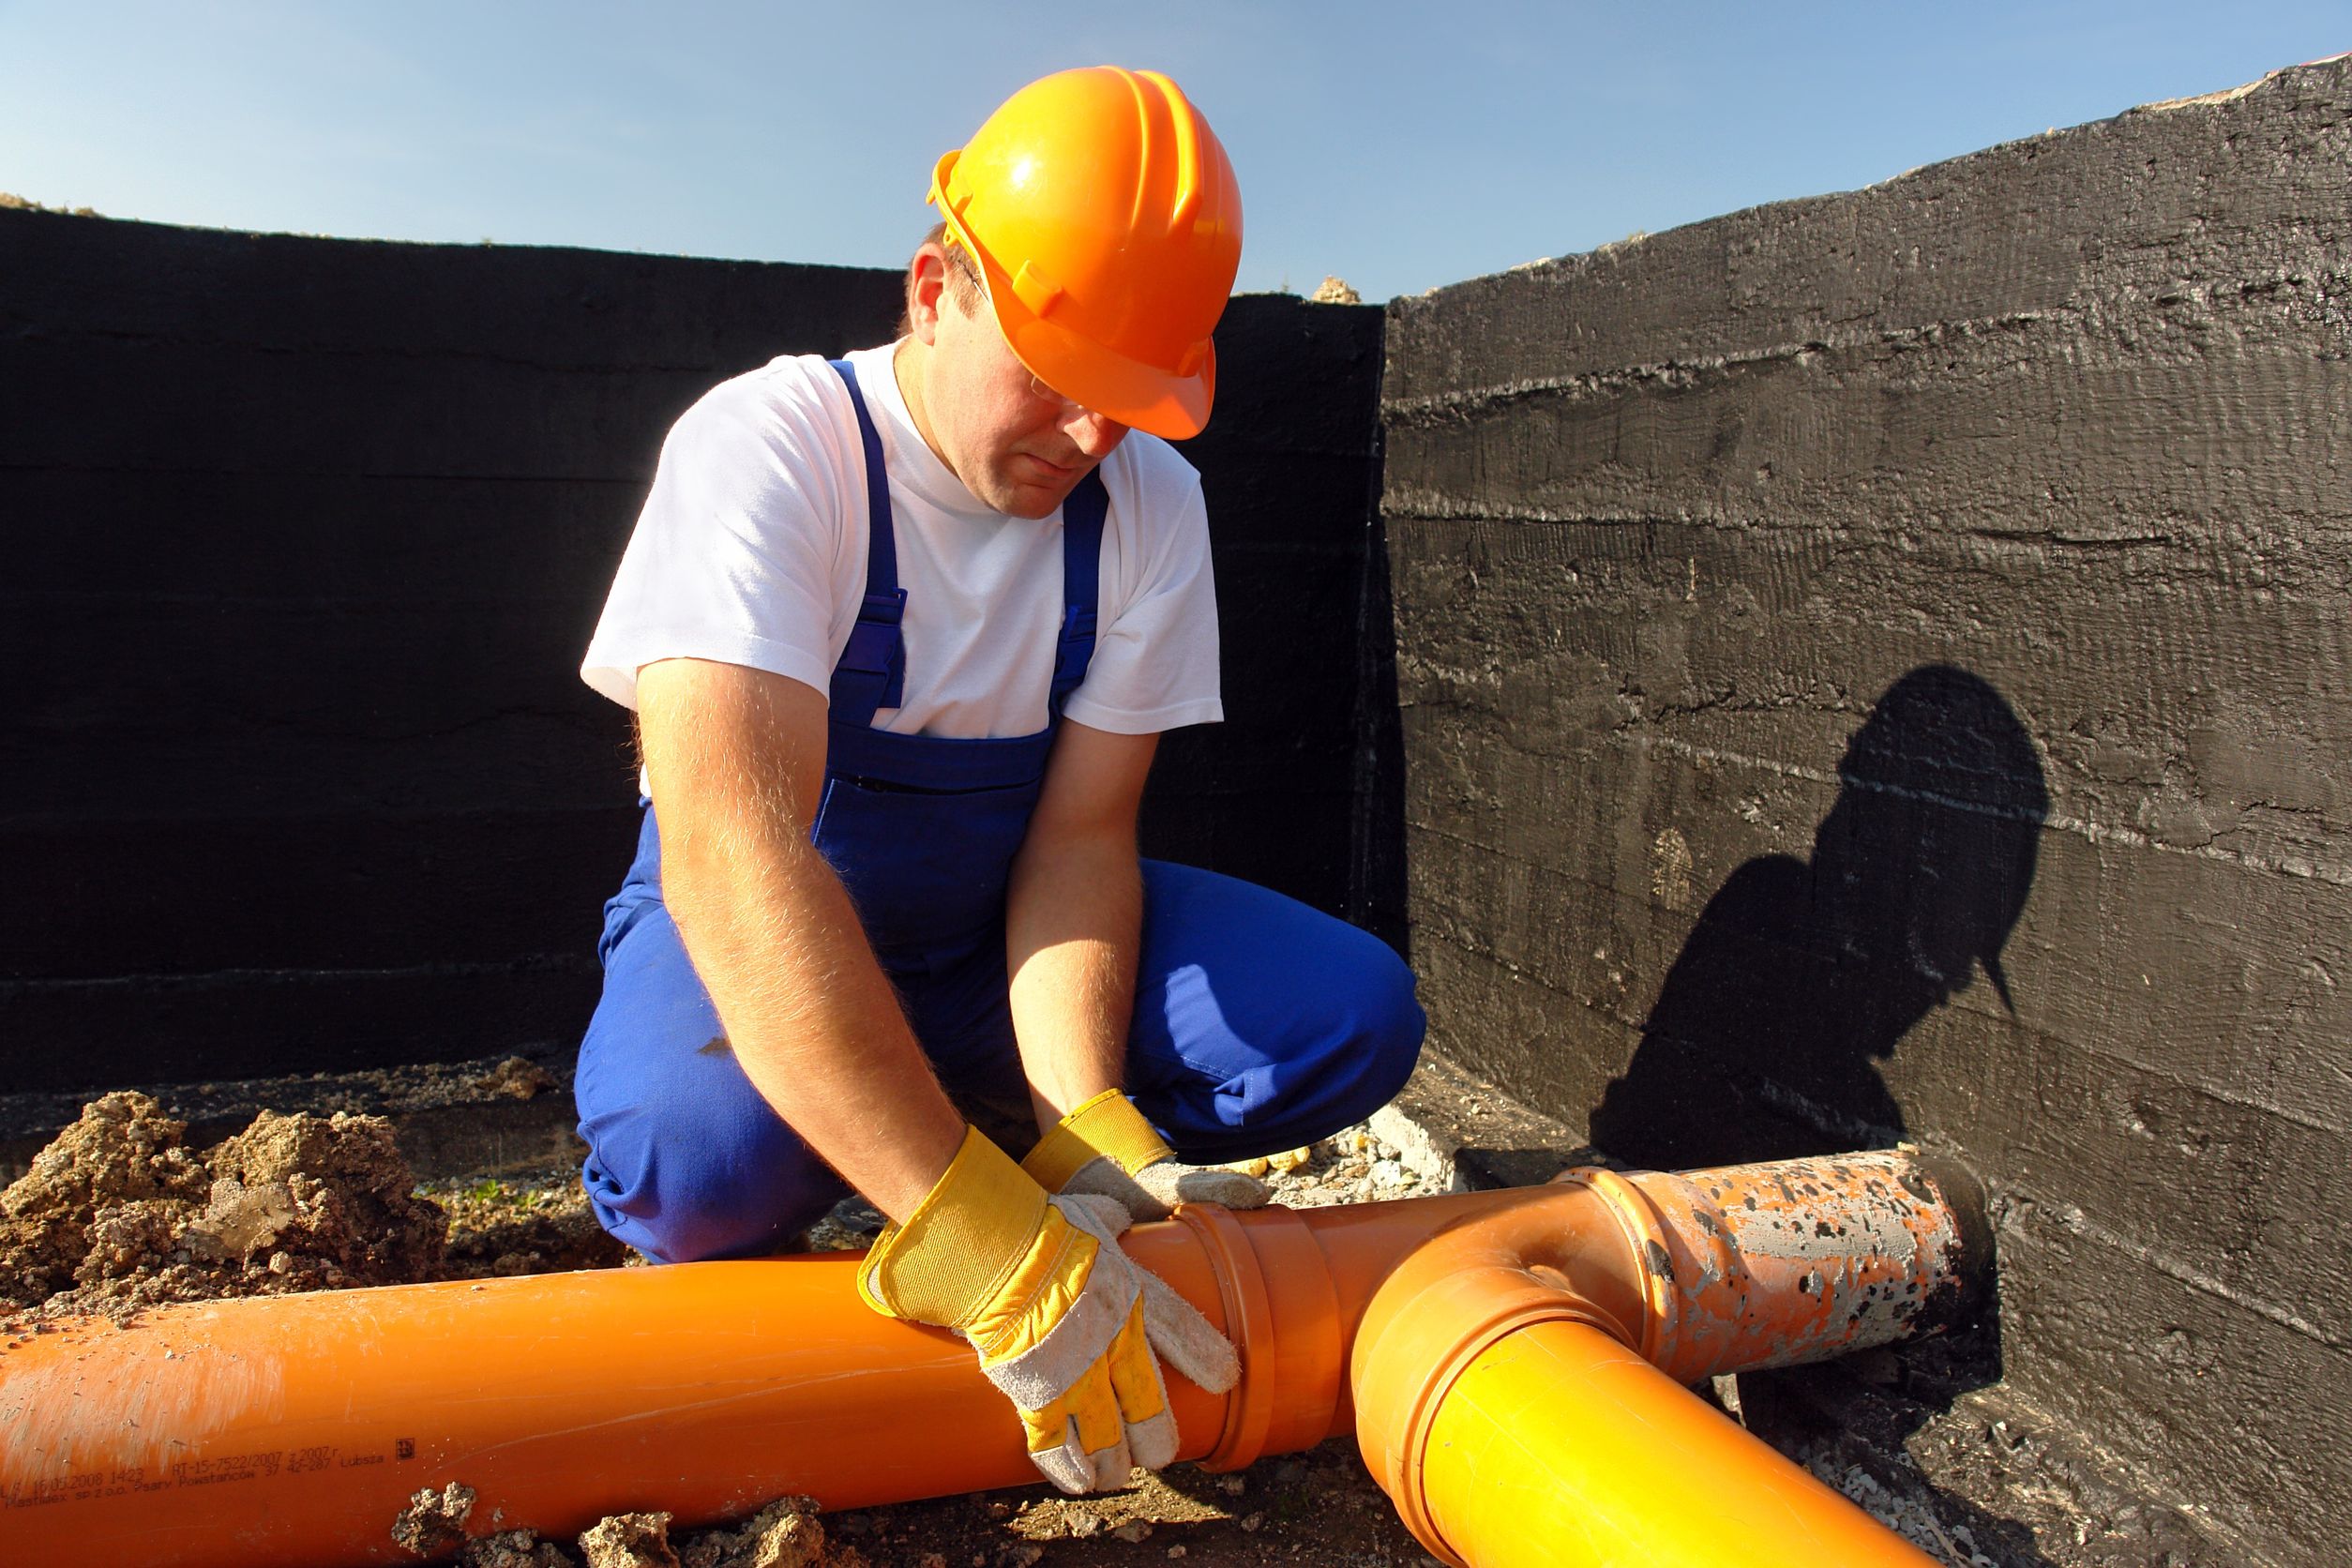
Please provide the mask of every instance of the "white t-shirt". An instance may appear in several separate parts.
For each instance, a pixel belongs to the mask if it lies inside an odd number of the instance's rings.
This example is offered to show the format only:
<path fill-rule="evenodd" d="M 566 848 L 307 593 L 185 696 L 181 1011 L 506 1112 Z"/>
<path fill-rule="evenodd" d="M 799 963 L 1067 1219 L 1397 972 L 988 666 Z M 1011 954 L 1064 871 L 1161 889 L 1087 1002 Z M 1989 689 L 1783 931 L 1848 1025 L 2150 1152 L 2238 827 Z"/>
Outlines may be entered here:
<path fill-rule="evenodd" d="M 589 686 L 633 710 L 638 670 L 663 657 L 690 656 L 772 671 L 825 692 L 864 596 L 869 536 L 862 445 L 847 388 L 821 356 L 787 356 L 714 387 L 674 425 L 580 671 Z M 1024 735 L 1044 729 L 1063 607 L 1062 514 L 1028 520 L 987 509 L 933 453 L 912 422 L 883 346 L 850 355 L 885 452 L 899 586 L 906 590 L 904 705 L 875 714 L 877 729 L 962 738 Z M 1101 731 L 1138 734 L 1221 719 L 1217 632 L 1205 511 L 1198 474 L 1164 441 L 1132 431 L 1099 467 L 1110 501 L 1101 547 L 1096 646 L 1084 681 L 1064 706 L 1067 716 Z"/>

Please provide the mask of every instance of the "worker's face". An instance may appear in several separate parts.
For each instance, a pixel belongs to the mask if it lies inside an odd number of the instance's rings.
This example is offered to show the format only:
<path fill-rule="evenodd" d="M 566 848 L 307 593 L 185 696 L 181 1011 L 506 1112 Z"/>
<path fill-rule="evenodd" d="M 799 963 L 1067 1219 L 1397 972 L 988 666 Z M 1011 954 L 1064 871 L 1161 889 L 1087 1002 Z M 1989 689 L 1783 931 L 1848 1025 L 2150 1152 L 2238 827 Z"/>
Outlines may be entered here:
<path fill-rule="evenodd" d="M 927 348 L 921 374 L 928 439 L 973 496 L 995 510 L 1027 519 L 1048 517 L 1127 433 L 1127 427 L 1081 408 L 1046 389 L 1012 352 L 985 299 L 976 295 L 968 310 L 945 281 L 946 257 L 930 245 L 917 257 L 910 312 L 915 335 Z"/>

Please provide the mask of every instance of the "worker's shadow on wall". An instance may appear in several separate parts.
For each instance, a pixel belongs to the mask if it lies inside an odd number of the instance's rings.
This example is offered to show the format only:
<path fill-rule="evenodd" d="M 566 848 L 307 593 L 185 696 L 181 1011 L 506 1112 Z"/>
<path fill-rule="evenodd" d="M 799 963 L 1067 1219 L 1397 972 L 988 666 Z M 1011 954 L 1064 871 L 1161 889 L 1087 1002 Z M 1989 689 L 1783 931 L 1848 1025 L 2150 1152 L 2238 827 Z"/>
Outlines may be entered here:
<path fill-rule="evenodd" d="M 2048 798 L 2040 763 L 2022 724 L 1992 686 L 1958 668 L 1927 665 L 1904 675 L 1880 699 L 1839 761 L 1840 794 L 1817 831 L 1810 859 L 1763 855 L 1740 867 L 1708 903 L 1664 983 L 1627 1071 L 1610 1085 L 1590 1122 L 1594 1143 L 1634 1165 L 1673 1169 L 1892 1146 L 1910 1129 L 1877 1067 L 1923 1017 L 1983 976 L 2013 1016 L 2000 953 L 2029 893 Z"/>
<path fill-rule="evenodd" d="M 1892 1057 L 1913 1026 L 1983 976 L 2008 1015 L 2016 1015 L 2000 954 L 2029 894 L 2049 799 L 2041 764 L 2022 723 L 1992 686 L 1962 669 L 1930 665 L 1908 671 L 1883 694 L 1837 764 L 1841 792 L 1817 831 L 1810 859 L 1768 855 L 1742 864 L 1710 900 L 1664 982 L 1632 1061 L 1590 1117 L 1593 1143 L 1634 1167 L 1677 1169 L 1891 1147 L 1913 1129 L 1875 1064 Z M 1998 1319 L 1988 1312 L 1958 1334 L 1837 1365 L 1739 1380 L 1753 1414 L 1778 1425 L 1825 1417 L 1830 1431 L 1855 1419 L 1852 1401 L 1874 1402 L 1907 1431 L 1961 1392 L 1999 1379 Z M 1945 1496 L 1939 1512 L 2012 1552 L 2011 1561 L 2040 1562 L 2028 1529 Z"/>

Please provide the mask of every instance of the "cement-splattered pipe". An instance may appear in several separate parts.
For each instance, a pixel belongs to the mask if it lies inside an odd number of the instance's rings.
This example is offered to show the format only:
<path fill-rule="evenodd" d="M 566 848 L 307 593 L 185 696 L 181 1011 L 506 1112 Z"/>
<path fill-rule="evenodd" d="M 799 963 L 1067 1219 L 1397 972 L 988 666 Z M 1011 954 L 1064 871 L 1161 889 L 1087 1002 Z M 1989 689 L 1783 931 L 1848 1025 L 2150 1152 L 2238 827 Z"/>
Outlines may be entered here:
<path fill-rule="evenodd" d="M 575 1533 L 607 1513 L 662 1508 L 685 1525 L 741 1515 L 776 1495 L 807 1494 L 835 1510 L 1033 1482 L 1017 1425 L 957 1338 L 876 1316 L 856 1301 L 849 1255 L 342 1291 L 155 1308 L 126 1326 L 89 1319 L 0 1348 L 0 1533 L 11 1560 L 145 1568 L 291 1568 L 409 1560 L 388 1528 L 414 1491 L 460 1481 L 478 1495 L 467 1530 Z M 1512 1364 L 1580 1323 L 1666 1368 L 1619 1380 L 1660 1425 L 1746 1436 L 1668 1380 L 1828 1355 L 1905 1337 L 1954 1307 L 1977 1260 L 1952 1184 L 1908 1155 L 1873 1154 L 1669 1178 L 1584 1175 L 1567 1185 L 1305 1211 L 1195 1209 L 1128 1234 L 1129 1250 L 1236 1338 L 1243 1380 L 1222 1398 L 1171 1379 L 1184 1456 L 1226 1470 L 1363 1426 L 1376 1470 L 1435 1550 L 1481 1566 L 1600 1560 L 1498 1555 L 1451 1511 L 1484 1484 L 1444 1470 L 1480 1391 L 1527 1380 Z M 1496 1282 L 1523 1332 L 1463 1334 L 1442 1313 L 1446 1252 L 1420 1252 L 1433 1238 L 1527 1278 Z M 1406 1322 L 1419 1322 L 1440 1373 L 1365 1381 L 1364 1368 L 1401 1364 Z M 1550 1408 L 1500 1421 L 1535 1437 L 1562 1431 L 1561 1413 Z M 1631 1493 L 1597 1504 L 1637 1520 L 1651 1502 Z M 1894 1540 L 1833 1496 L 1862 1540 Z M 1385 1408 L 1391 1397 L 1429 1408 L 1432 1420 Z"/>

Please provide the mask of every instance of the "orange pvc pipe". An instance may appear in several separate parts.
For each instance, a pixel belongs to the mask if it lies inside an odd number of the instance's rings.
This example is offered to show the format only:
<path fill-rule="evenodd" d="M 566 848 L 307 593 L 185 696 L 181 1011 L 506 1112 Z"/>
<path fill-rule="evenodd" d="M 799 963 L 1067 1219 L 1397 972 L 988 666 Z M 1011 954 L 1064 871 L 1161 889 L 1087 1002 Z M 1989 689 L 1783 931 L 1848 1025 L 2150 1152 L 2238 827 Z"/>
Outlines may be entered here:
<path fill-rule="evenodd" d="M 10 1559 L 159 1568 L 264 1568 L 410 1560 L 387 1531 L 414 1491 L 460 1481 L 477 1493 L 469 1534 L 527 1527 L 560 1537 L 615 1511 L 663 1508 L 686 1524 L 741 1515 L 772 1497 L 799 1493 L 835 1510 L 1034 1481 L 1015 1422 L 959 1339 L 873 1315 L 856 1300 L 848 1255 L 317 1293 L 155 1308 L 127 1326 L 89 1319 L 0 1347 L 0 1536 Z M 1767 1313 L 1774 1331 L 1742 1336 L 1710 1328 L 1745 1311 L 1705 1225 L 1736 1233 L 1727 1213 L 1759 1189 L 1737 1172 L 1700 1173 L 1718 1195 L 1664 1177 L 1305 1211 L 1195 1209 L 1128 1233 L 1128 1249 L 1237 1340 L 1244 1374 L 1224 1397 L 1170 1379 L 1184 1456 L 1225 1470 L 1350 1430 L 1367 1386 L 1345 1376 L 1369 1305 L 1421 1299 L 1420 1286 L 1393 1294 L 1433 1236 L 1455 1245 L 1490 1222 L 1517 1235 L 1572 1222 L 1590 1234 L 1561 1274 L 1613 1306 L 1612 1335 L 1666 1356 L 1678 1379 L 1699 1361 L 1717 1371 L 1883 1342 L 1922 1322 L 1953 1289 L 1964 1250 L 1915 1213 L 1913 1229 L 1874 1218 L 1871 1245 L 1912 1244 L 1907 1277 L 1868 1312 L 1847 1312 L 1867 1274 L 1795 1245 L 1772 1288 L 1818 1286 L 1824 1311 Z M 1817 1161 L 1752 1168 L 1820 1189 L 1812 1201 L 1851 1231 L 1873 1184 L 1902 1196 L 1886 1212 L 1951 1212 L 1914 1161 L 1872 1154 L 1834 1173 Z M 1756 1224 L 1746 1229 L 1766 1252 L 1781 1239 Z M 1366 1430 L 1402 1429 L 1380 1410 Z"/>
<path fill-rule="evenodd" d="M 1716 1374 L 1799 1363 L 1889 1341 L 1958 1306 L 1986 1251 L 1972 1188 L 1955 1204 L 1937 1190 L 1966 1181 L 1902 1154 L 1866 1154 L 1669 1175 L 1577 1171 L 1505 1211 L 1467 1217 L 1436 1233 L 1385 1277 L 1359 1326 L 1351 1358 L 1360 1450 L 1417 1538 L 1443 1561 L 1490 1568 L 1645 1562 L 1658 1568 L 1753 1564 L 1920 1565 L 1931 1560 L 1681 1387 Z"/>
<path fill-rule="evenodd" d="M 1431 1423 L 1425 1481 L 1433 1526 L 1453 1558 L 1485 1568 L 1573 1568 L 1576 1565 L 1638 1563 L 1648 1568 L 1932 1568 L 1932 1562 L 1860 1509 L 1676 1383 L 1606 1333 L 1585 1322 L 1555 1320 L 1531 1325 L 1482 1351 L 1452 1386 Z"/>

